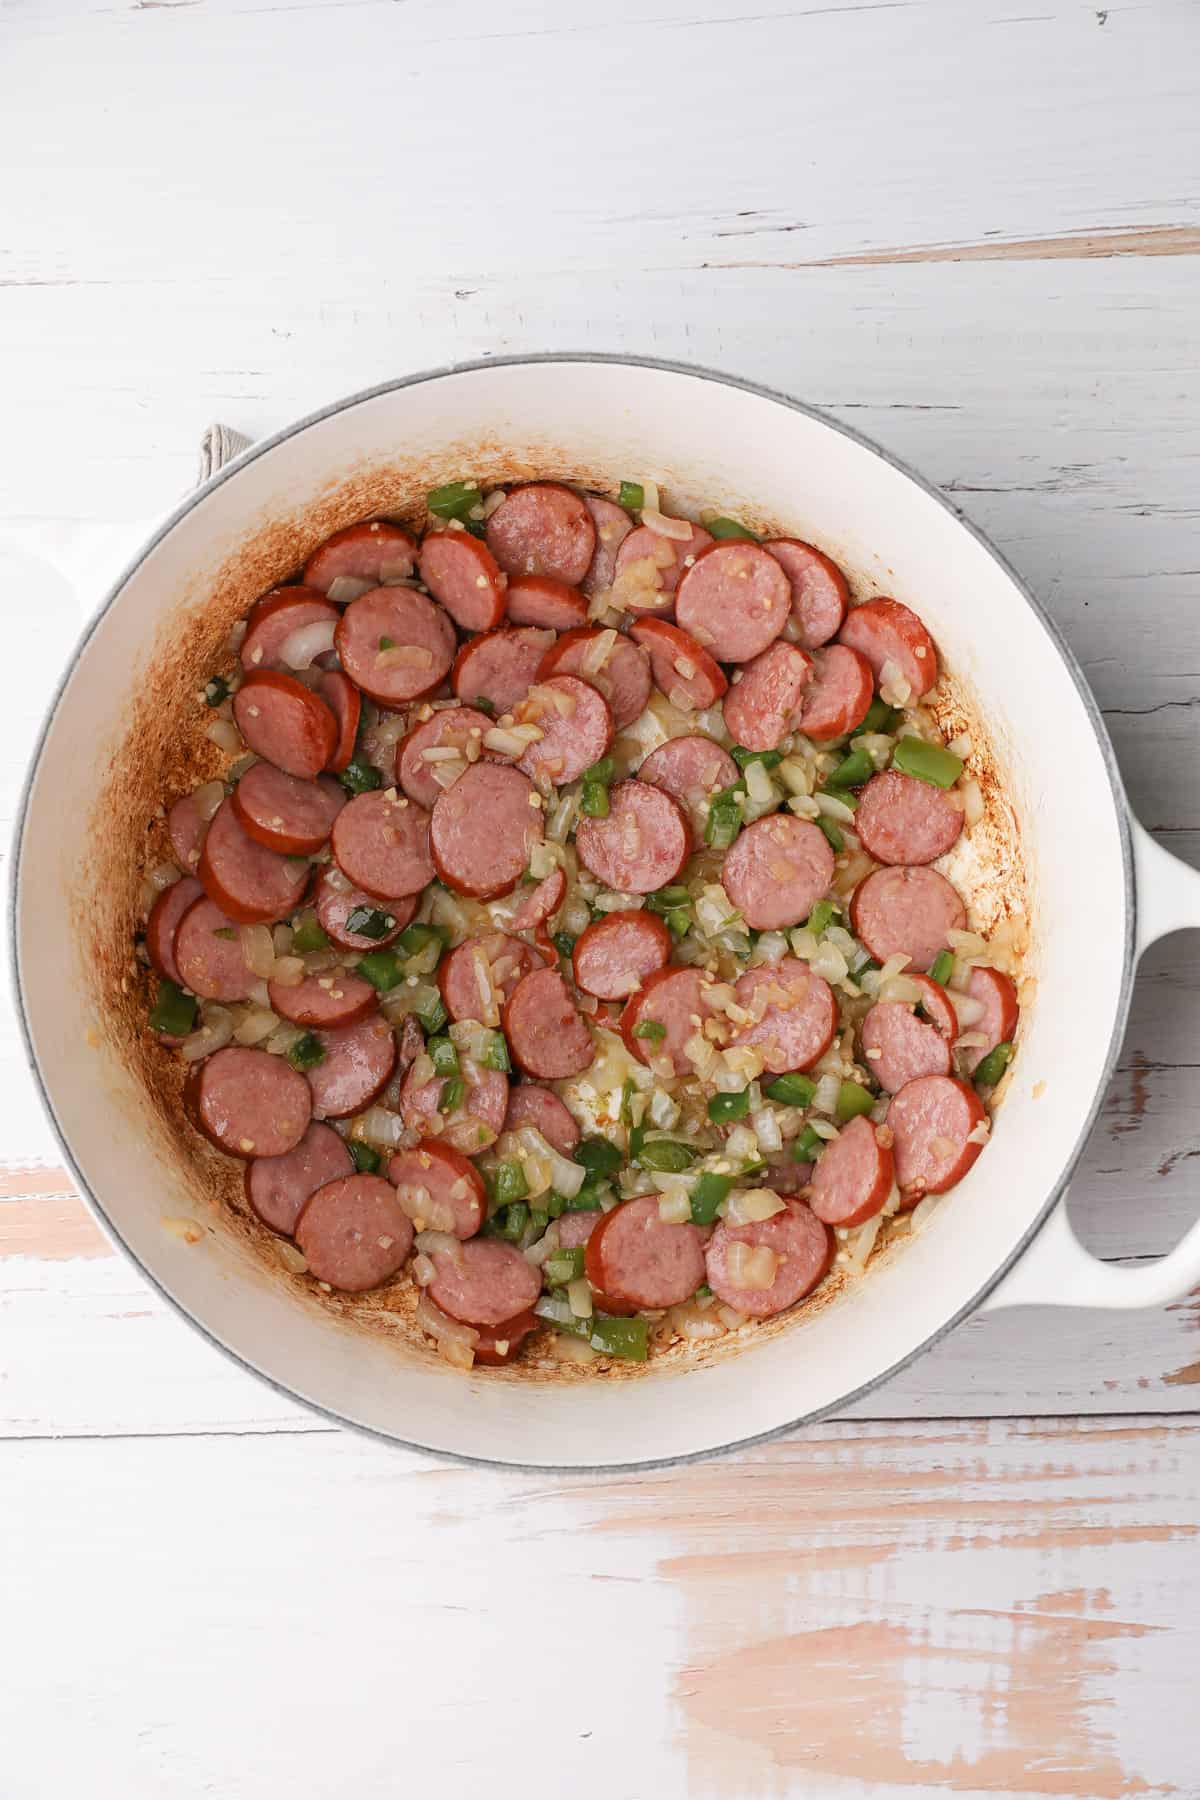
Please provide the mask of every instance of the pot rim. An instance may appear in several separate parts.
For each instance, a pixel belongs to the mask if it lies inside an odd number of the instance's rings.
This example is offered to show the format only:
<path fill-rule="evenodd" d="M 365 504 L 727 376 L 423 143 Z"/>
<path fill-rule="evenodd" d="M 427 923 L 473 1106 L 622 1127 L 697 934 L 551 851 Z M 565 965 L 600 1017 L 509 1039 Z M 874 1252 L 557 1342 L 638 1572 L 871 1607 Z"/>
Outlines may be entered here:
<path fill-rule="evenodd" d="M 44 1110 L 78 1188 L 116 1246 L 171 1308 L 228 1358 L 279 1394 L 337 1425 L 384 1444 L 469 1466 L 566 1475 L 619 1474 L 681 1466 L 751 1448 L 828 1419 L 866 1397 L 929 1351 L 974 1312 L 1029 1249 L 1064 1195 L 1103 1103 L 1125 1033 L 1133 983 L 1136 895 L 1128 805 L 1113 746 L 1094 695 L 1073 651 L 1032 590 L 983 531 L 927 479 L 867 435 L 814 406 L 767 385 L 695 363 L 615 352 L 552 351 L 470 359 L 390 379 L 325 405 L 251 445 L 189 493 L 161 523 L 122 570 L 79 635 L 45 711 L 23 779 L 15 819 L 7 901 L 7 940 L 17 1020 L 27 1061 Z M 1124 886 L 1126 926 L 1120 992 L 1103 1066 L 1092 1101 L 1058 1178 L 1032 1223 L 981 1287 L 919 1345 L 837 1400 L 768 1430 L 679 1455 L 628 1462 L 572 1464 L 531 1463 L 427 1446 L 341 1413 L 267 1373 L 190 1311 L 126 1242 L 84 1176 L 57 1115 L 35 1052 L 22 982 L 18 937 L 22 851 L 33 783 L 65 689 L 97 627 L 147 557 L 195 507 L 254 460 L 324 420 L 383 395 L 460 374 L 553 363 L 614 365 L 676 374 L 729 387 L 800 413 L 869 451 L 907 479 L 954 519 L 1000 568 L 1039 621 L 1072 680 L 1091 725 L 1108 777 L 1120 838 Z"/>

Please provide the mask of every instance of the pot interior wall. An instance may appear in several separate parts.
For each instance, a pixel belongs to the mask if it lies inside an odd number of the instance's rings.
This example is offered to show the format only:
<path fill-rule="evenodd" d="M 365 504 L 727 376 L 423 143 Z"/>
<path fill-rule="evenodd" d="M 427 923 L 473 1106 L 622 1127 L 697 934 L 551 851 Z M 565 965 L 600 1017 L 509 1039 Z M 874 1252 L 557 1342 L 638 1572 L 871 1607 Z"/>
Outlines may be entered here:
<path fill-rule="evenodd" d="M 830 1407 L 919 1348 L 986 1287 L 1035 1224 L 1089 1123 L 1123 1005 L 1127 923 L 1124 829 L 1112 777 L 1091 713 L 1046 628 L 996 560 L 933 497 L 856 440 L 771 398 L 685 372 L 631 365 L 558 362 L 486 366 L 389 389 L 344 407 L 275 442 L 185 510 L 139 562 L 89 636 L 56 707 L 33 778 L 21 844 L 16 930 L 22 997 L 42 1078 L 70 1156 L 105 1216 L 141 1264 L 203 1328 L 267 1376 L 348 1419 L 437 1450 L 534 1464 L 626 1463 L 704 1451 Z M 1021 1053 L 987 1154 L 913 1242 L 854 1288 L 741 1350 L 638 1379 L 596 1379 L 567 1368 L 556 1382 L 459 1375 L 378 1331 L 300 1302 L 247 1234 L 222 1223 L 231 1172 L 180 1123 L 159 1052 L 147 1046 L 130 960 L 129 922 L 157 800 L 207 773 L 195 698 L 234 618 L 340 523 L 415 508 L 427 487 L 468 470 L 485 479 L 553 472 L 613 488 L 622 477 L 658 477 L 683 504 L 709 505 L 817 542 L 850 569 L 860 592 L 889 592 L 921 611 L 952 673 L 957 723 L 988 734 L 988 821 L 956 871 L 984 928 L 1029 903 L 1034 923 Z M 212 1229 L 193 1247 L 163 1230 L 163 1217 L 200 1217 Z M 82 784 L 96 792 L 90 830 L 74 829 Z"/>

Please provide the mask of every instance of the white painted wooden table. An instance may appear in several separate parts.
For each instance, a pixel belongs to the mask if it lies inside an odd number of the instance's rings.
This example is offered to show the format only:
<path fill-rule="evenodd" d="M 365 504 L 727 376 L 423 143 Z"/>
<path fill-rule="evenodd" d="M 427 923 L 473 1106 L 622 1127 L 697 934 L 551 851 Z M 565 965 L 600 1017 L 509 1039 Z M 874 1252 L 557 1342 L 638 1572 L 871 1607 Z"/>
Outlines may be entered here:
<path fill-rule="evenodd" d="M 958 497 L 1048 602 L 1095 683 L 1138 811 L 1175 851 L 1200 860 L 1200 410 L 1196 362 L 1200 16 L 1191 4 L 796 4 L 796 0 L 507 0 L 9 0 L 0 8 L 2 605 L 9 653 L 0 795 L 9 818 L 35 723 L 76 630 L 132 536 L 190 485 L 199 431 L 216 416 L 255 435 L 359 385 L 456 358 L 540 348 L 625 349 L 694 359 L 788 388 L 874 435 Z M 1144 1315 L 1005 1314 L 964 1328 L 846 1420 L 719 1464 L 633 1478 L 568 1480 L 446 1468 L 331 1430 L 229 1366 L 174 1318 L 102 1239 L 63 1173 L 5 1018 L 0 1096 L 0 1793 L 5 1799 L 238 1796 L 527 1793 L 680 1796 L 1200 1795 L 1195 1577 L 1200 1529 L 1200 1343 L 1195 1302 Z M 1200 1202 L 1200 952 L 1177 937 L 1143 969 L 1123 1060 L 1071 1198 L 1076 1228 L 1106 1257 L 1147 1258 L 1171 1245 Z"/>

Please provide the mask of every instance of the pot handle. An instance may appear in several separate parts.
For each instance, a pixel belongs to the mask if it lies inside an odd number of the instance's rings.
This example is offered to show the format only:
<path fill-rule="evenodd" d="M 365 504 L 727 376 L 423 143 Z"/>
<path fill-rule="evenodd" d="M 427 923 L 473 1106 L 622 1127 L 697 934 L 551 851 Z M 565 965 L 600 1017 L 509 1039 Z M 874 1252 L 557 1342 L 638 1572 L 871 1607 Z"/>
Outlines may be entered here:
<path fill-rule="evenodd" d="M 1192 1226 L 1172 1251 L 1144 1267 L 1123 1268 L 1098 1260 L 1079 1243 L 1070 1223 L 1064 1196 L 1024 1255 L 981 1306 L 981 1311 L 1031 1304 L 1085 1306 L 1123 1310 L 1158 1305 L 1180 1298 L 1200 1281 L 1200 1222 Z M 1130 817 L 1135 891 L 1135 955 L 1138 959 L 1152 942 L 1178 929 L 1200 926 L 1200 872 L 1162 849 L 1134 818 Z"/>

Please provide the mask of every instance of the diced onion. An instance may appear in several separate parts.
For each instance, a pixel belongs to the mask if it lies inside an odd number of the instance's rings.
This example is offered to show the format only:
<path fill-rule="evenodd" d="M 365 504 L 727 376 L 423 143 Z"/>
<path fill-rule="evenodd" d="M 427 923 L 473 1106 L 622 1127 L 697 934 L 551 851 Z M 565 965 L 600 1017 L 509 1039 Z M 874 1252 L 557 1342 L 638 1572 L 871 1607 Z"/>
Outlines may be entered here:
<path fill-rule="evenodd" d="M 183 1060 L 189 1063 L 197 1061 L 225 1047 L 232 1039 L 234 1027 L 233 1015 L 226 1007 L 205 1003 L 201 1011 L 201 1026 L 182 1041 L 180 1052 Z"/>
<path fill-rule="evenodd" d="M 204 735 L 219 748 L 231 754 L 243 749 L 244 743 L 238 730 L 231 720 L 217 718 L 207 725 Z"/>
<path fill-rule="evenodd" d="M 590 1285 L 586 1278 L 579 1278 L 568 1282 L 566 1290 L 568 1301 L 572 1314 L 578 1319 L 591 1318 L 593 1310 L 592 1294 Z"/>
<path fill-rule="evenodd" d="M 153 867 L 148 873 L 146 879 L 150 887 L 157 893 L 163 892 L 181 878 L 181 871 L 174 863 L 164 862 Z"/>
<path fill-rule="evenodd" d="M 235 1026 L 233 1036 L 238 1044 L 244 1046 L 254 1046 L 270 1035 L 279 1023 L 277 1016 L 268 1009 L 252 1005 L 242 1016 Z"/>
<path fill-rule="evenodd" d="M 297 671 L 309 668 L 317 658 L 334 648 L 335 620 L 322 619 L 299 627 L 287 636 L 280 647 L 279 658 L 288 668 Z"/>
<path fill-rule="evenodd" d="M 959 792 L 962 799 L 965 822 L 968 826 L 978 824 L 985 815 L 985 805 L 981 789 L 977 781 L 972 778 L 966 778 L 959 782 Z"/>
<path fill-rule="evenodd" d="M 755 1132 L 761 1150 L 769 1154 L 781 1151 L 783 1142 L 778 1118 L 772 1108 L 764 1107 L 750 1116 L 750 1123 Z"/>
<path fill-rule="evenodd" d="M 401 1116 L 379 1105 L 373 1105 L 356 1121 L 355 1136 L 367 1142 L 386 1148 L 398 1148 L 402 1142 L 405 1128 Z"/>
<path fill-rule="evenodd" d="M 689 1194 L 685 1191 L 661 1192 L 658 1201 L 658 1215 L 661 1221 L 671 1224 L 680 1224 L 688 1222 L 691 1216 L 691 1204 Z"/>
<path fill-rule="evenodd" d="M 326 592 L 328 599 L 336 604 L 342 605 L 347 604 L 369 591 L 377 584 L 367 579 L 353 576 L 338 576 L 330 584 Z"/>
<path fill-rule="evenodd" d="M 275 958 L 272 979 L 282 986 L 299 986 L 305 978 L 306 967 L 303 959 L 293 956 Z"/>
<path fill-rule="evenodd" d="M 548 1165 L 545 1186 L 536 1191 L 544 1192 L 551 1188 L 568 1199 L 573 1198 L 584 1184 L 587 1172 L 582 1165 L 563 1157 L 533 1126 L 522 1126 L 513 1136 L 518 1139 L 528 1158 L 540 1173 L 540 1165 Z M 529 1162 L 523 1161 L 527 1182 L 530 1177 Z"/>
<path fill-rule="evenodd" d="M 274 975 L 276 961 L 271 928 L 265 924 L 241 925 L 239 931 L 239 940 L 244 963 L 254 976 L 268 981 Z"/>
<path fill-rule="evenodd" d="M 444 1313 L 423 1293 L 418 1301 L 415 1314 L 416 1321 L 422 1329 L 440 1341 L 459 1343 L 472 1349 L 479 1340 L 479 1333 L 477 1329 L 452 1319 Z"/>
<path fill-rule="evenodd" d="M 662 513 L 658 508 L 647 503 L 643 507 L 641 516 L 643 525 L 659 536 L 679 542 L 689 542 L 692 536 L 693 528 L 689 521 L 671 517 Z"/>
<path fill-rule="evenodd" d="M 767 1220 L 785 1209 L 785 1202 L 771 1189 L 733 1189 L 723 1204 L 723 1215 L 728 1225 L 738 1226 Z"/>
<path fill-rule="evenodd" d="M 730 1286 L 743 1291 L 768 1289 L 773 1285 L 779 1262 L 778 1254 L 767 1245 L 753 1246 L 734 1239 L 728 1246 L 726 1272 Z"/>

